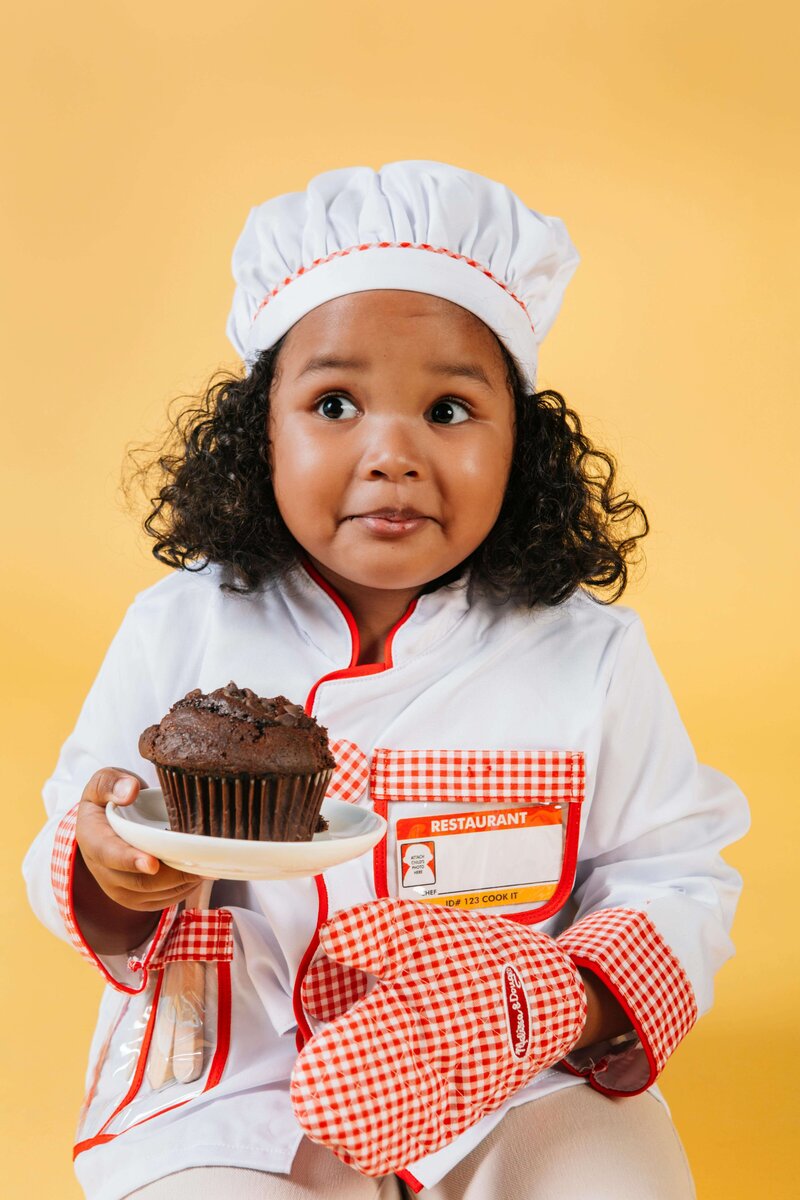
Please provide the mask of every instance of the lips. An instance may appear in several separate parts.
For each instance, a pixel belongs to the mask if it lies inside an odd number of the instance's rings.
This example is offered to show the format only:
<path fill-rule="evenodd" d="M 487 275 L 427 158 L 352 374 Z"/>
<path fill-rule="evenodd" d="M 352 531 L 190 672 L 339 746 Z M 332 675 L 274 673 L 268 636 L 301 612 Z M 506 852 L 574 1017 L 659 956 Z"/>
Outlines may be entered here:
<path fill-rule="evenodd" d="M 367 518 L 377 518 L 387 520 L 404 521 L 408 521 L 420 518 L 429 519 L 425 514 L 411 507 L 397 508 L 384 507 L 366 512 L 353 515 L 352 520 L 358 517 Z"/>
<path fill-rule="evenodd" d="M 374 537 L 385 539 L 399 539 L 413 534 L 430 526 L 435 520 L 411 507 L 396 508 L 384 507 L 353 515 L 346 519 Z"/>

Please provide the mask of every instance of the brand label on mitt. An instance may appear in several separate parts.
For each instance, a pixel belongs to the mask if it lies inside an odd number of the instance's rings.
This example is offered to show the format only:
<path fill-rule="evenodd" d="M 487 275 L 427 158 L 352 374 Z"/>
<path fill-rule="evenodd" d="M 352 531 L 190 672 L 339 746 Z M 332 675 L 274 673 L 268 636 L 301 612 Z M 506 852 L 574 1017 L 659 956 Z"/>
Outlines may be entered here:
<path fill-rule="evenodd" d="M 504 997 L 508 1027 L 510 1048 L 517 1059 L 524 1058 L 528 1050 L 530 1039 L 530 1013 L 526 994 L 520 976 L 511 965 L 506 965 L 503 974 Z"/>

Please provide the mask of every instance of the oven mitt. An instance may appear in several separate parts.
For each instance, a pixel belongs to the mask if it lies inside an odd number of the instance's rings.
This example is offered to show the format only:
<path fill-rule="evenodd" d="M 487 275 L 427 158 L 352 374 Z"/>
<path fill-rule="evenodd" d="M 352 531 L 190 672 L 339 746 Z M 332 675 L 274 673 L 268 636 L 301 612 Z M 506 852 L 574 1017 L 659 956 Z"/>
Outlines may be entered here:
<path fill-rule="evenodd" d="M 586 996 L 577 968 L 551 937 L 506 919 L 464 912 L 411 900 L 381 899 L 340 912 L 320 929 L 320 947 L 329 955 L 313 964 L 303 986 L 303 1001 L 311 1014 L 334 1018 L 311 1038 L 299 1055 L 292 1075 L 291 1096 L 296 1117 L 309 1139 L 328 1146 L 342 1161 L 371 1177 L 396 1171 L 443 1147 L 518 1090 L 544 1068 L 564 1058 L 578 1039 L 586 1020 Z M 346 968 L 357 968 L 378 978 L 375 987 L 364 998 L 359 974 Z"/>

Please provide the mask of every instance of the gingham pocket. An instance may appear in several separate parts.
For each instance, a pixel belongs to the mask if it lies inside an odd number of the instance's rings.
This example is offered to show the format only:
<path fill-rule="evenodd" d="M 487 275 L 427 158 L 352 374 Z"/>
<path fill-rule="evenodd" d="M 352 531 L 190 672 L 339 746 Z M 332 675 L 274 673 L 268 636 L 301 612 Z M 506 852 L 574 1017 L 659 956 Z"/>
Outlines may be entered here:
<path fill-rule="evenodd" d="M 413 899 L 463 910 L 489 910 L 523 923 L 544 922 L 564 905 L 574 884 L 585 777 L 584 755 L 581 751 L 521 749 L 400 749 L 377 747 L 370 763 L 370 796 L 376 811 L 387 819 L 390 832 L 374 853 L 376 896 Z"/>

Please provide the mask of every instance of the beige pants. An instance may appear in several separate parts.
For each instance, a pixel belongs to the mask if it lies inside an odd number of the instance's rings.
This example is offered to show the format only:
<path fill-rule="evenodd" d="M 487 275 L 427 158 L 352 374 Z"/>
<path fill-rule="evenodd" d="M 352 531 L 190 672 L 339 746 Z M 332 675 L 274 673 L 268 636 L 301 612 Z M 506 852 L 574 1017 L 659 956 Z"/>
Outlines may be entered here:
<path fill-rule="evenodd" d="M 492 1133 L 437 1185 L 420 1193 L 427 1200 L 631 1200 L 694 1200 L 696 1195 L 686 1157 L 675 1129 L 663 1105 L 650 1094 L 613 1100 L 585 1086 L 573 1086 L 509 1111 Z M 128 1200 L 396 1200 L 408 1200 L 413 1194 L 393 1176 L 376 1179 L 363 1176 L 342 1164 L 333 1154 L 305 1139 L 297 1153 L 290 1177 L 241 1168 L 202 1167 L 176 1172 L 130 1194 Z"/>

